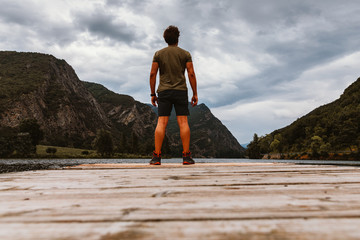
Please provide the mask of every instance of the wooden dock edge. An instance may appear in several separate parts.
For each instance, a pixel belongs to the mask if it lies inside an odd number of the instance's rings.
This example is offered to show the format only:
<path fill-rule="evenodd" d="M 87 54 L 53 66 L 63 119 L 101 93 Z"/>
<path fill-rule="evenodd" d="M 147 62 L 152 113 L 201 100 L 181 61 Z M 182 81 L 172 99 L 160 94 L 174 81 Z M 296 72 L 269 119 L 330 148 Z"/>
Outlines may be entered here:
<path fill-rule="evenodd" d="M 248 162 L 240 163 L 231 162 L 227 163 L 197 163 L 193 165 L 182 165 L 182 163 L 163 163 L 160 165 L 151 165 L 147 163 L 110 163 L 88 164 L 83 164 L 72 166 L 65 167 L 64 169 L 115 169 L 138 168 L 190 168 L 213 167 L 229 167 L 252 166 L 259 166 L 284 165 L 290 165 L 287 163 L 252 163 Z"/>
<path fill-rule="evenodd" d="M 165 163 L 159 166 L 153 166 L 144 163 L 118 164 L 86 164 L 59 169 L 6 173 L 0 175 L 0 239 L 13 240 L 58 240 L 62 239 L 77 240 L 103 240 L 130 239 L 134 240 L 157 239 L 185 240 L 189 239 L 224 240 L 244 239 L 255 240 L 286 239 L 309 240 L 323 239 L 332 240 L 342 239 L 353 240 L 360 238 L 360 168 L 347 166 L 313 165 L 278 163 L 249 163 L 199 163 L 185 167 L 180 163 Z"/>

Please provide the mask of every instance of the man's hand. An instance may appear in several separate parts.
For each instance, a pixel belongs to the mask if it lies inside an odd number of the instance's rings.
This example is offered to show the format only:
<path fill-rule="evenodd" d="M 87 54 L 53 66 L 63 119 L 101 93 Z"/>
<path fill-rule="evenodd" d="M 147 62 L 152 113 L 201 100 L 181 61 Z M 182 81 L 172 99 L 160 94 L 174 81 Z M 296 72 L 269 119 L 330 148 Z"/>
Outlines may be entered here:
<path fill-rule="evenodd" d="M 196 78 L 192 62 L 187 62 L 186 65 L 186 67 L 188 74 L 189 81 L 193 92 L 193 96 L 191 100 L 191 103 L 193 107 L 197 105 L 198 103 L 197 89 L 197 85 Z"/>
<path fill-rule="evenodd" d="M 192 97 L 191 104 L 193 107 L 197 105 L 198 103 L 198 99 L 197 95 L 195 95 Z"/>
<path fill-rule="evenodd" d="M 152 65 L 150 73 L 150 90 L 153 95 L 155 92 L 156 81 L 156 77 L 158 70 L 159 67 L 157 62 L 153 62 Z M 157 105 L 158 100 L 156 96 L 156 95 L 151 97 L 151 101 L 152 105 L 156 107 Z"/>
<path fill-rule="evenodd" d="M 157 106 L 158 98 L 156 96 L 152 96 L 151 99 L 152 105 L 156 107 Z"/>

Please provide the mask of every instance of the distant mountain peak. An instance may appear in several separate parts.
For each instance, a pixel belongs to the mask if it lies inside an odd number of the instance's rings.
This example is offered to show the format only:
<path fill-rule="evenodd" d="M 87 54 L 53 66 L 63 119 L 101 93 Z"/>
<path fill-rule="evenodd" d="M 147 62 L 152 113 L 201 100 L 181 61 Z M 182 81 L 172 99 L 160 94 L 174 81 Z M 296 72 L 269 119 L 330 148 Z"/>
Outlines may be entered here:
<path fill-rule="evenodd" d="M 232 134 L 221 122 L 221 121 L 212 114 L 210 109 L 203 103 L 199 104 L 194 107 L 189 103 L 190 116 L 188 118 L 191 131 L 191 145 L 195 154 L 200 157 L 243 157 L 245 150 L 238 142 Z M 167 136 L 171 143 L 172 153 L 181 152 L 182 147 L 180 139 L 179 130 L 177 123 L 175 110 L 173 108 L 169 121 L 167 129 Z M 153 110 L 157 115 L 157 107 L 151 106 Z"/>

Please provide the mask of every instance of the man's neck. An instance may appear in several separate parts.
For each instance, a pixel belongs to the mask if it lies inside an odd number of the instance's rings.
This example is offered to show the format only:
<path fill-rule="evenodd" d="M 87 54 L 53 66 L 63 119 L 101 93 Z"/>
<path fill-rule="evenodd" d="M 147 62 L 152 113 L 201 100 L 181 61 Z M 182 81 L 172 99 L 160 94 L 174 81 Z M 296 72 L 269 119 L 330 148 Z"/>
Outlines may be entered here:
<path fill-rule="evenodd" d="M 167 46 L 172 47 L 177 47 L 178 45 L 178 43 L 171 45 L 170 44 Z"/>

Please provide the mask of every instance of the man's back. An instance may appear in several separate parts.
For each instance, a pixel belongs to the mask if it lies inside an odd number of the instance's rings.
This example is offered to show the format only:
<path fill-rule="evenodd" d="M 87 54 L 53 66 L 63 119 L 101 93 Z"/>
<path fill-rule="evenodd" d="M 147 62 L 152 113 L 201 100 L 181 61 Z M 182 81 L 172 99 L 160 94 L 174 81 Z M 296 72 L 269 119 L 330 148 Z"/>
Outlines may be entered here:
<path fill-rule="evenodd" d="M 160 92 L 166 90 L 187 90 L 186 82 L 184 74 L 186 67 L 186 62 L 193 62 L 190 53 L 185 50 L 180 48 L 176 46 L 169 46 L 156 52 L 153 59 L 153 62 L 157 62 L 159 65 L 160 79 L 160 83 L 157 92 Z"/>
<path fill-rule="evenodd" d="M 150 78 L 151 102 L 155 107 L 158 102 L 158 122 L 155 131 L 155 149 L 153 153 L 153 157 L 149 164 L 154 165 L 161 165 L 161 149 L 172 108 L 174 107 L 178 122 L 183 149 L 183 164 L 187 165 L 196 163 L 191 157 L 190 146 L 190 129 L 188 123 L 188 118 L 189 113 L 188 104 L 188 95 L 184 73 L 186 68 L 188 74 L 190 85 L 193 91 L 193 96 L 191 100 L 192 105 L 196 107 L 198 100 L 197 93 L 196 78 L 190 53 L 178 47 L 178 40 L 180 33 L 177 27 L 173 26 L 169 26 L 164 32 L 163 36 L 165 41 L 169 46 L 156 52 L 153 59 L 150 74 Z M 159 96 L 155 93 L 157 71 L 160 70 L 160 83 L 157 91 Z"/>

